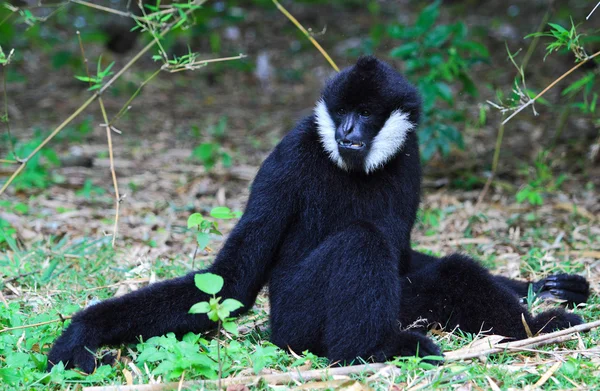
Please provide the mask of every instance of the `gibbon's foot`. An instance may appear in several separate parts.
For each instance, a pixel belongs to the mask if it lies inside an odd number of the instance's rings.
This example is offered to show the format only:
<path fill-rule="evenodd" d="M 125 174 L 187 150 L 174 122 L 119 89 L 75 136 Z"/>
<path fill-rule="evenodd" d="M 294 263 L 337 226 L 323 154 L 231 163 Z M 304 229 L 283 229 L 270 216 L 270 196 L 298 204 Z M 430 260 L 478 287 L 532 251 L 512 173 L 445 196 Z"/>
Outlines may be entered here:
<path fill-rule="evenodd" d="M 584 323 L 581 317 L 572 313 L 566 312 L 562 309 L 554 309 L 552 310 L 546 311 L 534 317 L 530 326 L 532 332 L 539 333 L 547 333 L 572 327 Z"/>
<path fill-rule="evenodd" d="M 587 302 L 590 293 L 588 281 L 584 277 L 573 274 L 566 274 L 562 274 L 552 275 L 533 283 L 533 289 L 541 299 L 553 299 L 566 301 L 567 305 L 574 306 L 578 304 Z"/>
<path fill-rule="evenodd" d="M 94 341 L 89 327 L 82 322 L 75 320 L 70 325 L 57 340 L 48 355 L 48 365 L 47 370 L 51 371 L 52 367 L 62 361 L 66 368 L 70 369 L 76 367 L 80 368 L 83 372 L 90 374 L 94 372 L 96 365 L 95 351 L 98 347 Z"/>

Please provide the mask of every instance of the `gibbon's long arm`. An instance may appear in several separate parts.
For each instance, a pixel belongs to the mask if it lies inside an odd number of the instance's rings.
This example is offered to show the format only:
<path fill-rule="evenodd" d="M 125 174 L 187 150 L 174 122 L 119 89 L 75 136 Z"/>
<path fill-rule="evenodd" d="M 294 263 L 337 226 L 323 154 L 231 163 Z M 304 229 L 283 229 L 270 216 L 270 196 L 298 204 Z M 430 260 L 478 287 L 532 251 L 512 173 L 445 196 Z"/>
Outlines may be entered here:
<path fill-rule="evenodd" d="M 277 162 L 277 149 L 264 163 L 254 182 L 245 213 L 230 235 L 212 266 L 206 271 L 194 272 L 182 277 L 157 283 L 124 296 L 104 301 L 89 307 L 75 315 L 70 325 L 55 343 L 49 355 L 49 369 L 61 361 L 68 367 L 76 366 L 88 373 L 93 372 L 96 364 L 93 353 L 99 346 L 135 342 L 140 336 L 144 339 L 170 332 L 182 335 L 188 332 L 199 332 L 209 329 L 214 325 L 205 314 L 192 315 L 187 313 L 193 304 L 207 299 L 207 295 L 198 290 L 194 283 L 194 274 L 208 271 L 222 276 L 225 282 L 223 289 L 218 295 L 224 298 L 235 298 L 245 305 L 238 313 L 246 311 L 252 306 L 259 291 L 266 282 L 278 249 L 294 210 L 291 198 L 293 192 L 282 191 L 292 176 L 284 175 L 278 167 L 287 167 Z"/>

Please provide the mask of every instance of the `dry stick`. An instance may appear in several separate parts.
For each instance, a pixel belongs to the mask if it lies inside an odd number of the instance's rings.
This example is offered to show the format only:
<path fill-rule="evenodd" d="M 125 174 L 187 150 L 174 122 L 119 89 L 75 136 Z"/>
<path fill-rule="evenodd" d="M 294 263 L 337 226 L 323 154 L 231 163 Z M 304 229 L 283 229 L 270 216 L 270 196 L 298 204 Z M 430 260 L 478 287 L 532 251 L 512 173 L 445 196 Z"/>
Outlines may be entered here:
<path fill-rule="evenodd" d="M 86 1 L 80 0 L 69 0 L 70 2 L 82 5 L 99 10 L 110 13 L 125 17 L 137 19 L 139 18 L 138 16 L 130 12 L 125 12 L 117 10 L 112 8 L 99 5 L 91 3 Z"/>
<path fill-rule="evenodd" d="M 326 377 L 345 376 L 353 374 L 373 373 L 390 366 L 386 364 L 377 363 L 344 367 L 328 368 L 320 370 L 313 370 L 261 376 L 248 376 L 234 377 L 222 379 L 222 386 L 225 387 L 236 384 L 248 384 L 253 383 L 261 379 L 269 384 L 287 384 L 298 381 L 303 381 L 320 380 Z M 173 383 L 153 384 L 125 386 L 106 386 L 84 387 L 82 391 L 143 391 L 176 390 L 179 385 L 178 381 Z M 205 387 L 209 386 L 216 387 L 219 381 L 213 380 L 205 380 L 203 381 L 188 381 L 184 383 L 184 387 L 197 386 Z"/>
<path fill-rule="evenodd" d="M 80 114 L 115 82 L 119 78 L 130 68 L 148 51 L 156 44 L 155 40 L 152 40 L 142 49 L 118 72 L 99 90 L 95 93 L 74 112 L 66 119 L 23 160 L 20 165 L 4 184 L 0 190 L 0 195 L 3 194 L 6 189 L 21 172 L 25 167 L 28 161 L 36 154 L 50 141 L 74 119 Z M 170 31 L 170 30 L 180 20 L 175 20 L 164 29 L 159 36 L 163 36 Z M 203 0 L 200 5 L 205 2 Z M 186 11 L 187 15 L 190 11 Z"/>
<path fill-rule="evenodd" d="M 339 68 L 324 49 L 320 45 L 308 31 L 300 24 L 296 18 L 292 15 L 276 0 L 271 0 L 281 12 L 302 32 L 320 52 L 326 59 L 335 71 L 339 72 Z"/>
<path fill-rule="evenodd" d="M 454 352 L 446 352 L 444 355 L 446 361 L 454 361 L 479 357 L 502 352 L 506 350 L 518 350 L 521 348 L 526 348 L 550 344 L 550 343 L 563 342 L 570 339 L 572 333 L 587 331 L 600 326 L 600 320 L 593 322 L 582 324 L 566 329 L 542 335 L 535 337 L 512 342 L 497 344 L 493 348 L 471 352 L 452 354 Z"/>
<path fill-rule="evenodd" d="M 538 99 L 555 86 L 559 82 L 577 69 L 597 56 L 600 55 L 600 51 L 599 51 L 587 57 L 562 75 L 554 81 L 542 91 L 538 94 L 532 99 L 525 104 L 520 107 L 516 110 L 507 118 L 502 122 L 503 126 L 515 116 L 526 108 L 532 105 Z"/>
<path fill-rule="evenodd" d="M 115 192 L 115 218 L 113 231 L 112 244 L 114 248 L 118 230 L 119 210 L 121 199 L 119 192 L 114 163 L 113 149 L 112 142 L 112 132 L 102 98 L 100 96 L 99 102 L 105 124 L 106 124 L 106 130 L 108 146 L 109 154 L 110 169 L 112 177 L 113 185 Z"/>
<path fill-rule="evenodd" d="M 28 328 L 37 327 L 43 325 L 59 322 L 64 322 L 64 321 L 72 318 L 72 316 L 63 316 L 61 315 L 59 319 L 51 320 L 33 324 L 24 325 L 13 327 L 0 329 L 0 334 L 5 332 Z"/>

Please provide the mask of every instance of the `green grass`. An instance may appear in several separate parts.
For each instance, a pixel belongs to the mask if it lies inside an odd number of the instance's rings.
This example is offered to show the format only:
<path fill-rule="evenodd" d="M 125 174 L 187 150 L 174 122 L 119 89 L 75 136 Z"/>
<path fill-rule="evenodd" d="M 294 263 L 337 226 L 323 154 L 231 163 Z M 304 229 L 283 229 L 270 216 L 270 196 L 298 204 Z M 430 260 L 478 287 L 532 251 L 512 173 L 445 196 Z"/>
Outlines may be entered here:
<path fill-rule="evenodd" d="M 113 366 L 103 365 L 90 376 L 58 366 L 50 373 L 45 373 L 46 353 L 65 325 L 59 316 L 68 316 L 95 301 L 113 297 L 121 281 L 139 279 L 145 282 L 150 275 L 150 270 L 118 262 L 126 248 L 113 251 L 109 237 L 100 240 L 53 238 L 23 248 L 9 236 L 1 243 L 0 265 L 3 299 L 0 303 L 0 328 L 25 326 L 43 322 L 49 323 L 0 333 L 0 390 L 58 390 L 76 386 L 126 384 L 128 375 L 132 374 L 135 384 L 148 383 L 160 377 L 164 381 L 178 381 L 183 373 L 186 380 L 215 379 L 218 375 L 217 343 L 221 344 L 222 376 L 248 375 L 324 368 L 328 362 L 307 352 L 288 353 L 268 343 L 267 300 L 262 294 L 254 310 L 237 321 L 241 332 L 238 336 L 227 333 L 217 339 L 214 332 L 204 335 L 189 334 L 180 342 L 170 335 L 127 346 L 111 347 L 113 355 L 120 348 L 123 359 Z M 533 218 L 511 215 L 478 214 L 476 218 L 466 220 L 460 208 L 435 207 L 421 212 L 424 218 L 416 229 L 415 238 L 452 234 L 459 238 L 489 237 L 493 243 L 455 245 L 451 248 L 436 241 L 424 241 L 420 249 L 439 254 L 460 250 L 480 259 L 486 266 L 503 270 L 508 246 L 516 252 L 519 272 L 522 278 L 532 278 L 558 271 L 587 274 L 592 265 L 573 256 L 561 255 L 568 248 L 573 251 L 597 248 L 599 241 L 597 230 L 584 228 L 593 224 L 583 218 L 569 215 L 552 225 L 544 224 L 547 216 L 542 213 Z M 403 358 L 392 361 L 401 370 L 391 376 L 355 376 L 377 390 L 389 389 L 390 382 L 417 389 L 454 389 L 460 385 L 490 390 L 490 381 L 502 389 L 534 386 L 551 367 L 555 372 L 543 385 L 543 389 L 600 388 L 599 330 L 593 330 L 570 342 L 540 347 L 532 351 L 507 352 L 490 356 L 483 360 L 450 362 L 436 368 L 415 358 Z M 149 268 L 161 279 L 182 275 L 189 270 L 188 260 L 149 259 Z M 432 334 L 445 351 L 463 348 L 479 337 L 457 331 Z M 600 297 L 593 295 L 588 304 L 574 310 L 587 321 L 600 319 Z M 536 301 L 531 308 L 535 313 L 548 305 Z M 565 233 L 555 247 L 548 247 L 547 243 L 555 243 L 558 230 Z M 485 231 L 490 224 L 504 228 Z M 518 225 L 520 232 L 517 239 L 514 229 Z M 253 388 L 269 388 L 263 384 Z"/>

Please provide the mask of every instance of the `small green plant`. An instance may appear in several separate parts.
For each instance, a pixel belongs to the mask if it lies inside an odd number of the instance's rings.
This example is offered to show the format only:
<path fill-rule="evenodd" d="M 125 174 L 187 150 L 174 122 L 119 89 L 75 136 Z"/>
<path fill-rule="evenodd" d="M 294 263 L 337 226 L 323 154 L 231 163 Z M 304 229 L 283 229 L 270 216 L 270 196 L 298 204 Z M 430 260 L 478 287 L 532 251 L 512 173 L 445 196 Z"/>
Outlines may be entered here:
<path fill-rule="evenodd" d="M 94 185 L 90 179 L 86 179 L 82 188 L 76 192 L 76 195 L 84 197 L 86 199 L 90 200 L 94 196 L 100 196 L 104 194 L 105 192 L 106 191 L 102 188 Z"/>
<path fill-rule="evenodd" d="M 567 178 L 565 174 L 560 174 L 556 179 L 554 176 L 551 168 L 548 164 L 549 151 L 543 151 L 537 156 L 533 169 L 527 168 L 524 171 L 529 178 L 528 182 L 516 193 L 516 199 L 518 203 L 528 202 L 531 205 L 542 205 L 544 201 L 544 194 L 550 192 L 558 190 L 566 178 Z"/>
<path fill-rule="evenodd" d="M 201 213 L 193 213 L 188 217 L 187 224 L 188 229 L 197 229 L 196 239 L 199 249 L 204 250 L 208 245 L 210 241 L 210 235 L 213 234 L 221 236 L 222 234 L 218 229 L 218 223 L 204 218 Z M 216 219 L 224 219 L 222 220 L 237 218 L 241 217 L 241 212 L 232 212 L 228 207 L 215 207 L 210 212 L 210 216 Z"/>
<path fill-rule="evenodd" d="M 582 44 L 582 34 L 577 33 L 575 24 L 571 18 L 571 27 L 567 29 L 560 25 L 555 23 L 547 23 L 550 27 L 550 31 L 546 32 L 538 32 L 527 35 L 525 38 L 540 37 L 549 37 L 554 39 L 546 47 L 546 53 L 544 60 L 552 53 L 560 51 L 562 49 L 566 49 L 573 52 L 578 62 L 587 58 L 588 56 Z"/>
<path fill-rule="evenodd" d="M 211 296 L 209 301 L 202 301 L 195 304 L 189 310 L 189 314 L 206 314 L 211 321 L 218 323 L 218 337 L 221 333 L 221 327 L 232 334 L 238 335 L 237 327 L 230 314 L 244 306 L 241 302 L 232 298 L 228 298 L 221 302 L 221 298 L 215 295 L 222 290 L 224 283 L 224 279 L 220 276 L 210 273 L 203 273 L 201 274 L 196 274 L 194 279 L 196 287 L 203 292 Z M 217 340 L 217 359 L 219 366 L 218 376 L 219 380 L 222 378 L 223 368 L 223 363 L 221 355 L 221 344 Z"/>
<path fill-rule="evenodd" d="M 244 305 L 237 300 L 229 298 L 221 302 L 221 297 L 216 297 L 216 294 L 220 292 L 224 284 L 223 277 L 210 273 L 203 273 L 195 275 L 195 284 L 198 289 L 207 294 L 213 296 L 207 301 L 203 301 L 195 304 L 190 308 L 189 313 L 194 314 L 199 314 L 206 313 L 209 319 L 215 322 L 220 322 L 225 330 L 237 336 L 237 327 L 230 317 L 230 313 L 240 308 Z"/>
<path fill-rule="evenodd" d="M 12 50 L 7 54 L 3 51 L 2 47 L 0 45 L 0 65 L 5 66 L 9 64 L 11 60 L 11 58 L 14 54 L 14 49 L 10 49 Z"/>
<path fill-rule="evenodd" d="M 207 170 L 210 170 L 220 160 L 224 167 L 230 167 L 232 163 L 231 155 L 224 151 L 220 143 L 223 139 L 227 128 L 227 117 L 222 116 L 217 123 L 208 127 L 207 132 L 208 134 L 214 141 L 202 143 L 195 148 L 194 149 L 191 156 L 202 163 Z M 192 127 L 192 132 L 196 137 L 200 137 L 202 133 L 197 125 Z"/>
<path fill-rule="evenodd" d="M 464 148 L 462 135 L 457 126 L 465 122 L 465 110 L 457 107 L 456 84 L 461 82 L 463 91 L 469 96 L 478 96 L 477 88 L 470 76 L 471 69 L 475 64 L 486 60 L 489 55 L 485 46 L 469 39 L 467 26 L 462 22 L 450 24 L 435 24 L 438 18 L 441 1 L 437 0 L 423 9 L 419 15 L 414 25 L 408 26 L 397 24 L 389 27 L 388 32 L 391 37 L 406 42 L 391 50 L 390 55 L 404 61 L 404 72 L 408 79 L 416 83 L 423 98 L 423 113 L 422 124 L 418 134 L 421 146 L 421 155 L 424 160 L 428 160 L 438 151 L 445 157 L 449 153 L 452 145 Z"/>
<path fill-rule="evenodd" d="M 91 86 L 87 89 L 91 91 L 93 90 L 97 90 L 101 88 L 103 84 L 103 80 L 114 73 L 109 70 L 114 66 L 115 62 L 111 62 L 105 69 L 102 69 L 101 64 L 102 56 L 100 56 L 98 60 L 96 76 L 75 76 L 75 78 L 79 80 L 84 82 L 88 82 Z"/>

